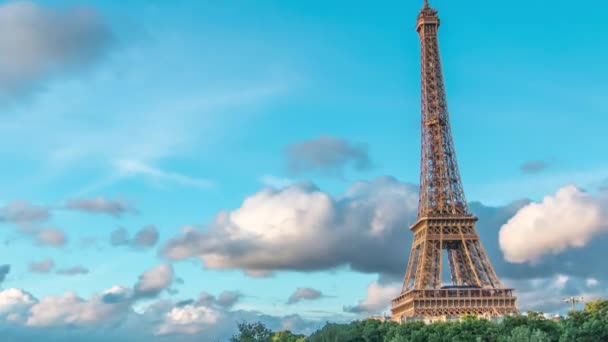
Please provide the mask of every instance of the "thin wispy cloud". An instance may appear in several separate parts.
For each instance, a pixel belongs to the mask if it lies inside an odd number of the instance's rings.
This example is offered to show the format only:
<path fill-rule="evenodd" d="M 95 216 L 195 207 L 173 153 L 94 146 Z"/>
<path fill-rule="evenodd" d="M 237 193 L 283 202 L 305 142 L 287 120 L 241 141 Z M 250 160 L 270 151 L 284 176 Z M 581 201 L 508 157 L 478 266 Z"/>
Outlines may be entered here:
<path fill-rule="evenodd" d="M 117 163 L 118 171 L 121 176 L 128 177 L 142 176 L 148 178 L 153 181 L 174 183 L 182 186 L 193 187 L 201 189 L 208 189 L 214 187 L 215 183 L 208 179 L 195 177 L 175 172 L 167 171 L 152 166 L 139 161 L 131 160 L 122 160 Z"/>

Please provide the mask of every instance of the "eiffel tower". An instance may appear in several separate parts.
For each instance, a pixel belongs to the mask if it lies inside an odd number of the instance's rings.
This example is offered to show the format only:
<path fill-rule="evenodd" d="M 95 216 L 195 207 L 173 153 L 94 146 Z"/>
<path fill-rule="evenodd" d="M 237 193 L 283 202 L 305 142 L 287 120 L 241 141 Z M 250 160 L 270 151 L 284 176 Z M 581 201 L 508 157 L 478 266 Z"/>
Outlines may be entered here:
<path fill-rule="evenodd" d="M 417 220 L 411 227 L 414 237 L 401 294 L 392 301 L 391 315 L 394 321 L 417 320 L 432 321 L 458 319 L 463 315 L 472 314 L 490 319 L 517 312 L 514 290 L 505 288 L 501 283 L 483 247 L 475 227 L 477 219 L 469 210 L 461 182 L 450 125 L 438 43 L 438 30 L 440 23 L 437 11 L 429 6 L 427 0 L 417 19 L 416 29 L 421 41 L 422 144 L 419 201 Z M 443 285 L 444 259 L 449 265 L 451 285 Z"/>

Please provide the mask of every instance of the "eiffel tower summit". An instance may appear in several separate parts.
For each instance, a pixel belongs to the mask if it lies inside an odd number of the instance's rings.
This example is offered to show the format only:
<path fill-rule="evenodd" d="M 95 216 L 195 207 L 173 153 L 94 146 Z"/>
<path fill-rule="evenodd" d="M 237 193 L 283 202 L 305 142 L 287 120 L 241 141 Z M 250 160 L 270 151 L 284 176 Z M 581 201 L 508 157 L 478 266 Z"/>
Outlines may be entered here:
<path fill-rule="evenodd" d="M 421 82 L 422 108 L 421 167 L 418 214 L 417 220 L 410 228 L 414 236 L 401 294 L 392 301 L 391 315 L 394 321 L 419 320 L 432 321 L 458 319 L 463 315 L 472 314 L 491 319 L 517 312 L 514 290 L 505 288 L 501 283 L 485 251 L 475 227 L 477 218 L 470 212 L 461 182 L 449 120 L 446 96 L 439 52 L 438 33 L 440 22 L 437 11 L 429 6 L 428 0 L 424 0 L 424 6 L 418 16 L 416 27 L 421 43 Z M 445 281 L 450 285 L 444 284 L 444 268 L 449 271 L 449 281 L 446 273 Z"/>

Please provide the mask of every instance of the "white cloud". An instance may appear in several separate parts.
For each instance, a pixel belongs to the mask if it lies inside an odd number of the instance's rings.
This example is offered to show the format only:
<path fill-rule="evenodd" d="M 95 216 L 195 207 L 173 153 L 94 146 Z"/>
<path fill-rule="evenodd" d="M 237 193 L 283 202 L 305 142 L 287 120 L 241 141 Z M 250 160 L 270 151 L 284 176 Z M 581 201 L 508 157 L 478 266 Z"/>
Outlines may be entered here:
<path fill-rule="evenodd" d="M 370 284 L 367 290 L 367 297 L 359 302 L 356 306 L 350 307 L 345 307 L 344 310 L 348 312 L 357 313 L 377 314 L 382 313 L 390 307 L 391 300 L 398 296 L 401 291 L 401 284 L 391 284 L 383 285 L 376 281 Z"/>
<path fill-rule="evenodd" d="M 541 203 L 532 203 L 523 208 L 500 229 L 499 237 L 500 247 L 506 260 L 514 263 L 537 262 L 546 254 L 558 254 L 570 248 L 582 248 L 595 237 L 608 232 L 608 228 L 605 204 L 599 199 L 572 186 L 566 186 L 558 191 L 555 196 L 546 196 Z"/>
<path fill-rule="evenodd" d="M 163 322 L 159 326 L 155 334 L 161 335 L 177 333 L 184 334 L 196 334 L 217 323 L 221 318 L 221 313 L 214 309 L 204 306 L 187 305 L 180 307 L 175 307 L 165 315 Z"/>
<path fill-rule="evenodd" d="M 99 295 L 95 294 L 86 300 L 71 292 L 60 295 L 46 296 L 39 300 L 23 290 L 17 289 L 0 290 L 0 327 L 3 331 L 3 339 L 19 341 L 38 341 L 42 335 L 48 341 L 132 341 L 138 339 L 149 341 L 165 341 L 170 334 L 170 339 L 191 342 L 204 340 L 225 341 L 236 332 L 236 323 L 243 321 L 254 322 L 259 320 L 274 330 L 288 328 L 298 332 L 310 333 L 319 326 L 319 322 L 312 322 L 295 315 L 284 317 L 269 316 L 253 311 L 229 311 L 231 305 L 221 305 L 222 295 L 211 303 L 201 301 L 184 304 L 163 300 L 152 303 L 139 313 L 132 309 L 133 302 L 125 299 L 131 297 L 131 290 L 123 286 L 113 286 Z M 227 295 L 231 301 L 234 295 Z"/>
<path fill-rule="evenodd" d="M 593 278 L 590 278 L 586 279 L 586 286 L 592 288 L 590 287 L 595 287 L 599 285 L 599 281 L 597 279 Z"/>
<path fill-rule="evenodd" d="M 369 182 L 357 182 L 342 195 L 334 197 L 308 184 L 298 184 L 279 190 L 266 188 L 245 199 L 240 208 L 219 213 L 211 224 L 209 232 L 203 232 L 190 227 L 185 229 L 182 235 L 170 241 L 164 248 L 163 254 L 172 259 L 181 259 L 197 255 L 207 267 L 216 269 L 233 268 L 242 269 L 251 275 L 285 269 L 302 271 L 324 269 L 347 264 L 358 270 L 401 273 L 405 257 L 403 244 L 409 241 L 408 223 L 413 221 L 417 204 L 416 188 L 412 185 L 401 183 L 391 178 L 385 177 Z M 369 251 L 362 256 L 361 250 Z"/>
<path fill-rule="evenodd" d="M 0 291 L 0 317 L 14 322 L 17 321 L 21 322 L 25 320 L 29 308 L 34 305 L 37 301 L 32 295 L 19 289 L 13 288 Z"/>
<path fill-rule="evenodd" d="M 73 325 L 92 326 L 104 323 L 118 322 L 127 312 L 128 306 L 120 304 L 106 303 L 97 295 L 88 300 L 82 299 L 73 293 L 69 292 L 62 295 L 56 296 L 48 296 L 43 298 L 37 303 L 31 307 L 26 323 L 29 326 L 43 327 L 48 326 L 62 326 Z"/>

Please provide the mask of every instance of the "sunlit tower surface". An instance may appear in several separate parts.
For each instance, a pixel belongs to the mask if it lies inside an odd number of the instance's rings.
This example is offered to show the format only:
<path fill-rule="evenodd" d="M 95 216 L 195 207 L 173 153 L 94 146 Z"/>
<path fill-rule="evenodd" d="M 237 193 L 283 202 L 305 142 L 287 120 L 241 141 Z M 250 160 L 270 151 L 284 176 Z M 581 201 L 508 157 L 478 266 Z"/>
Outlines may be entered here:
<path fill-rule="evenodd" d="M 483 247 L 475 227 L 477 219 L 469 210 L 461 182 L 450 125 L 438 43 L 438 31 L 440 22 L 437 11 L 424 0 L 424 6 L 418 16 L 416 27 L 421 43 L 421 87 L 422 103 L 421 170 L 418 213 L 417 220 L 411 227 L 414 237 L 401 294 L 392 301 L 391 316 L 394 321 L 403 321 L 413 319 L 422 319 L 426 321 L 457 319 L 466 314 L 471 314 L 491 318 L 517 313 L 515 291 L 505 288 L 500 281 Z M 448 264 L 451 281 L 449 285 L 443 285 L 444 251 Z"/>

